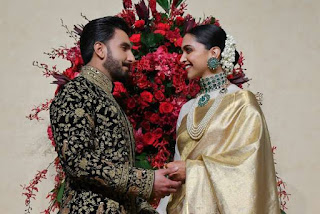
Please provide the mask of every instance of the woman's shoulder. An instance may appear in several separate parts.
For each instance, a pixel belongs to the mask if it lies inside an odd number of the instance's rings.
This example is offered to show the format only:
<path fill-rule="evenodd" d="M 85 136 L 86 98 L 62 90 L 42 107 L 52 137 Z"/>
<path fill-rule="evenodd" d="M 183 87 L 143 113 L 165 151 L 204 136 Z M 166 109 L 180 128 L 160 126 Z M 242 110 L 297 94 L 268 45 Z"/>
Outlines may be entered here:
<path fill-rule="evenodd" d="M 247 102 L 257 101 L 256 100 L 256 95 L 252 92 L 250 90 L 244 89 L 242 89 L 236 92 L 236 96 L 238 99 L 242 99 Z"/>
<path fill-rule="evenodd" d="M 238 103 L 238 106 L 246 106 L 250 108 L 257 109 L 255 110 L 261 111 L 260 106 L 258 102 L 255 94 L 249 90 L 243 89 L 234 93 L 234 98 L 233 96 L 234 101 Z"/>

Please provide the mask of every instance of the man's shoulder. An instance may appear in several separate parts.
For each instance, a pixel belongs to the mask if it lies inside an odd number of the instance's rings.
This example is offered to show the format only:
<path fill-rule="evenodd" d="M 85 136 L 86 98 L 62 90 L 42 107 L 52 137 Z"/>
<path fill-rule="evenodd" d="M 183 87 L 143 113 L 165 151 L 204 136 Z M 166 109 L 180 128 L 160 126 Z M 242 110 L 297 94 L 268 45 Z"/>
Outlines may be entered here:
<path fill-rule="evenodd" d="M 73 79 L 61 86 L 60 87 L 58 92 L 53 99 L 52 104 L 50 105 L 54 105 L 57 102 L 61 101 L 65 101 L 72 97 L 76 97 L 80 98 L 87 93 L 85 92 L 88 91 L 88 86 L 85 79 L 83 77 L 79 76 Z"/>
<path fill-rule="evenodd" d="M 63 84 L 62 90 L 75 89 L 84 88 L 82 87 L 87 87 L 87 82 L 85 78 L 81 76 L 79 76 L 71 80 L 64 85 Z"/>
<path fill-rule="evenodd" d="M 71 80 L 62 86 L 61 87 L 56 97 L 59 97 L 69 95 L 81 94 L 86 91 L 91 87 L 89 82 L 83 77 L 81 76 L 79 76 Z"/>

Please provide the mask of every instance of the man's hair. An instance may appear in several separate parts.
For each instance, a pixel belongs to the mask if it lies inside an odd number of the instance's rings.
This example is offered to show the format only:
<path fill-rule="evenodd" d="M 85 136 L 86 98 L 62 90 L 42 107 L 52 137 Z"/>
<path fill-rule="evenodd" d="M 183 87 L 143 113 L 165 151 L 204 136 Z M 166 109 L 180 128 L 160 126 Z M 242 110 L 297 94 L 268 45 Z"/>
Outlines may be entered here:
<path fill-rule="evenodd" d="M 90 21 L 89 23 L 85 25 L 81 34 L 80 41 L 80 46 L 81 54 L 85 65 L 86 64 L 92 59 L 92 58 L 94 50 L 94 44 L 97 42 L 102 42 L 105 44 L 112 38 L 115 32 L 115 29 L 119 29 L 122 30 L 128 34 L 129 34 L 130 29 L 124 20 L 118 17 L 108 16 L 106 17 L 100 18 Z"/>

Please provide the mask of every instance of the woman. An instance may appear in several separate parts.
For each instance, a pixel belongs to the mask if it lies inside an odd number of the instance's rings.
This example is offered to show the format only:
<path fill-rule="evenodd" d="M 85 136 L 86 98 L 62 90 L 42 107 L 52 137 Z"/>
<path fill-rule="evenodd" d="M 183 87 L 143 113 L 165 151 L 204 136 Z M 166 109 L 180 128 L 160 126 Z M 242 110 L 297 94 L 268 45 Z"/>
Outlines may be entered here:
<path fill-rule="evenodd" d="M 227 80 L 226 75 L 231 72 L 238 59 L 239 55 L 235 49 L 235 43 L 232 37 L 226 34 L 224 30 L 214 25 L 202 25 L 192 29 L 184 36 L 182 46 L 183 53 L 181 60 L 187 70 L 189 79 L 200 77 L 201 93 L 195 98 L 186 103 L 181 109 L 177 124 L 177 139 L 175 161 L 168 164 L 167 167 L 179 166 L 178 172 L 170 175 L 171 179 L 185 182 L 180 190 L 171 196 L 161 200 L 158 211 L 164 214 L 166 209 L 169 214 L 181 213 L 188 214 L 212 214 L 216 213 L 237 214 L 255 213 L 259 214 L 270 213 L 275 214 L 280 212 L 277 191 L 273 157 L 267 128 L 263 114 L 253 94 L 249 91 L 241 89 Z"/>

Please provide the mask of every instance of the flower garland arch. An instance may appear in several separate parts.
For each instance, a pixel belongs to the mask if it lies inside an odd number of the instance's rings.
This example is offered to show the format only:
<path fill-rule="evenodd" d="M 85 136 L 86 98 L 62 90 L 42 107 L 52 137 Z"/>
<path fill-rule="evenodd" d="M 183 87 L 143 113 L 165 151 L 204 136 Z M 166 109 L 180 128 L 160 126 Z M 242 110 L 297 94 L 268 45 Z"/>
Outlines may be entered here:
<path fill-rule="evenodd" d="M 195 96 L 199 92 L 200 88 L 197 80 L 188 81 L 186 72 L 180 63 L 182 36 L 192 27 L 203 24 L 212 24 L 220 26 L 219 21 L 211 16 L 197 22 L 191 14 L 184 14 L 187 6 L 182 0 L 148 0 L 148 5 L 142 0 L 137 4 L 133 4 L 131 0 L 123 0 L 123 10 L 117 15 L 124 19 L 131 28 L 130 40 L 133 45 L 133 52 L 137 60 L 130 74 L 130 83 L 125 87 L 120 83 L 116 82 L 113 94 L 125 111 L 133 126 L 136 143 L 136 166 L 144 168 L 160 168 L 173 158 L 176 133 L 175 127 L 179 112 L 183 104 Z M 61 20 L 63 26 L 70 37 L 74 38 L 75 42 L 71 48 L 65 47 L 54 48 L 51 52 L 45 54 L 52 60 L 59 58 L 70 62 L 72 66 L 61 72 L 54 66 L 50 67 L 45 63 L 33 62 L 33 65 L 41 69 L 44 76 L 54 78 L 53 84 L 57 84 L 56 94 L 60 87 L 77 76 L 83 64 L 80 51 L 79 40 L 82 31 L 83 25 L 75 25 L 72 31 Z M 38 172 L 28 185 L 23 185 L 23 194 L 26 198 L 25 202 L 26 208 L 25 213 L 31 213 L 31 200 L 35 199 L 38 189 L 37 185 L 45 178 L 49 168 L 53 163 L 56 171 L 55 185 L 52 191 L 47 194 L 50 201 L 48 208 L 42 213 L 50 213 L 59 209 L 64 189 L 64 173 L 57 157 L 46 169 Z M 229 80 L 240 87 L 249 80 L 244 74 L 243 63 L 244 59 L 241 51 L 240 57 L 235 68 L 228 76 Z M 49 99 L 34 108 L 27 118 L 31 120 L 41 120 L 40 113 L 48 110 L 52 99 Z M 286 203 L 288 195 L 285 190 L 285 183 L 277 176 L 279 196 L 282 211 L 286 209 Z M 47 128 L 48 137 L 53 147 L 55 145 L 50 124 Z M 159 12 L 156 7 L 157 3 L 165 12 Z M 81 14 L 84 19 L 89 21 L 85 16 Z"/>

